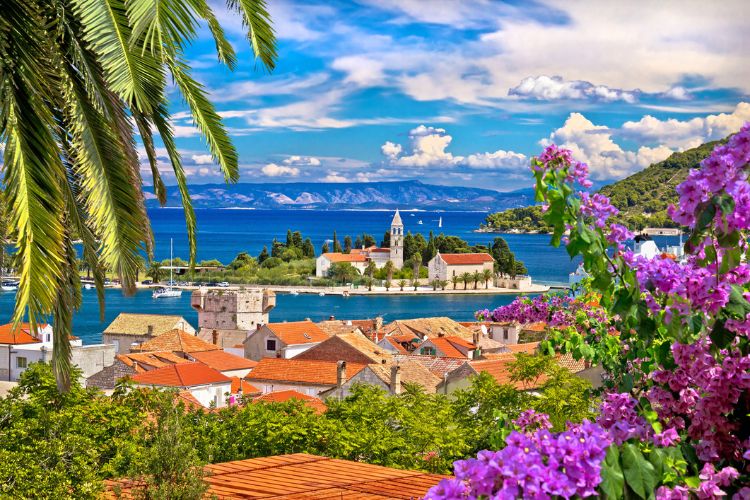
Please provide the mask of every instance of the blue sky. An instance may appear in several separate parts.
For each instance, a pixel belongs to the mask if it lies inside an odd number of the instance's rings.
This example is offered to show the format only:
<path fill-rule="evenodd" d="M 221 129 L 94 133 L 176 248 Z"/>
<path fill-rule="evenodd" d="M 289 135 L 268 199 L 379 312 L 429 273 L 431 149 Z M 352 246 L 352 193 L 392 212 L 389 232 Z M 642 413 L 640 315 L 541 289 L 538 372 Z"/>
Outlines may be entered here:
<path fill-rule="evenodd" d="M 409 0 L 305 1 L 269 0 L 279 41 L 279 64 L 271 75 L 259 69 L 245 40 L 240 21 L 217 4 L 215 9 L 239 55 L 240 63 L 233 73 L 217 64 L 214 45 L 206 32 L 187 50 L 195 77 L 208 87 L 240 154 L 241 182 L 361 182 L 413 179 L 442 184 L 486 187 L 506 191 L 530 186 L 528 160 L 550 141 L 565 145 L 590 166 L 593 178 L 604 183 L 629 175 L 670 154 L 735 132 L 750 116 L 750 37 L 747 33 L 750 1 L 572 2 Z M 192 183 L 220 182 L 221 178 L 176 92 L 170 105 L 178 141 Z"/>

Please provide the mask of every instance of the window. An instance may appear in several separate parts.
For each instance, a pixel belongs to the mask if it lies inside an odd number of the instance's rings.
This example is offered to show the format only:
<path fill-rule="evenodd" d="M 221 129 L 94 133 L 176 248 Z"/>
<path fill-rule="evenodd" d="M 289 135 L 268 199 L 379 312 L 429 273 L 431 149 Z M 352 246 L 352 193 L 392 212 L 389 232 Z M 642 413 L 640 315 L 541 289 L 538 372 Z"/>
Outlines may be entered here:
<path fill-rule="evenodd" d="M 25 357 L 17 357 L 16 360 L 16 364 L 17 368 L 19 368 L 23 369 L 27 368 L 27 358 Z"/>
<path fill-rule="evenodd" d="M 277 347 L 276 340 L 274 339 L 266 339 L 266 350 L 269 351 L 276 351 Z"/>
<path fill-rule="evenodd" d="M 434 347 L 427 346 L 422 348 L 421 349 L 421 354 L 424 355 L 436 355 L 436 351 Z"/>
<path fill-rule="evenodd" d="M 509 329 L 505 328 L 504 330 L 503 328 L 503 338 L 504 340 L 508 340 L 509 338 Z"/>

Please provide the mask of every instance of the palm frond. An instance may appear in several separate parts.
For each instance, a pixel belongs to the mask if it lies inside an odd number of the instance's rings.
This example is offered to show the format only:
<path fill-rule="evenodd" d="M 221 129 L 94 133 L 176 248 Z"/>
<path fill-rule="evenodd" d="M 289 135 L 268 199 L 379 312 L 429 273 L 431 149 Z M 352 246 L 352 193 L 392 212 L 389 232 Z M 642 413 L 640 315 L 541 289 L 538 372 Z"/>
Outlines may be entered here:
<path fill-rule="evenodd" d="M 247 35 L 256 58 L 261 61 L 266 70 L 271 71 L 275 68 L 278 56 L 276 48 L 276 37 L 271 22 L 270 14 L 267 9 L 267 5 L 265 0 L 227 0 L 227 6 L 242 16 L 243 24 L 248 30 Z"/>
<path fill-rule="evenodd" d="M 166 188 L 164 184 L 160 173 L 158 169 L 158 161 L 154 145 L 153 137 L 151 129 L 151 125 L 147 118 L 140 112 L 134 110 L 133 117 L 137 127 L 148 158 L 151 169 L 154 193 L 162 206 L 166 205 Z"/>

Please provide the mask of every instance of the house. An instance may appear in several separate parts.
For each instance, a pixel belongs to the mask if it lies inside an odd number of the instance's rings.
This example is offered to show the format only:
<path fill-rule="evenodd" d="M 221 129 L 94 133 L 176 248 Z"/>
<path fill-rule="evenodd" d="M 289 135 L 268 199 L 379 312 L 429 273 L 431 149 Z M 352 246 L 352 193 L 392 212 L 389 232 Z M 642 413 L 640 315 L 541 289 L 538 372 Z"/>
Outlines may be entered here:
<path fill-rule="evenodd" d="M 454 276 L 460 276 L 466 273 L 474 274 L 476 272 L 483 273 L 487 270 L 494 274 L 494 259 L 489 253 L 479 253 L 441 254 L 439 251 L 428 263 L 428 276 L 430 281 L 435 280 L 440 280 L 451 281 Z"/>
<path fill-rule="evenodd" d="M 52 325 L 47 324 L 39 324 L 35 333 L 29 323 L 21 323 L 15 330 L 12 323 L 0 325 L 0 380 L 11 381 L 17 381 L 30 364 L 36 362 L 51 362 L 54 346 L 54 337 Z M 89 376 L 112 364 L 114 360 L 115 352 L 113 346 L 100 344 L 84 346 L 81 339 L 71 336 L 69 340 L 71 351 L 71 363 L 81 369 L 81 378 L 83 382 Z"/>
<path fill-rule="evenodd" d="M 253 403 L 282 403 L 293 400 L 301 401 L 304 405 L 310 407 L 315 413 L 320 414 L 324 413 L 327 409 L 327 405 L 319 398 L 305 394 L 292 390 L 285 390 L 268 393 L 257 397 L 253 399 Z"/>
<path fill-rule="evenodd" d="M 424 339 L 429 337 L 444 336 L 455 336 L 460 337 L 466 340 L 472 340 L 474 336 L 474 331 L 447 317 L 430 317 L 428 318 L 420 318 L 405 320 L 396 320 L 384 326 L 380 331 L 376 332 L 377 342 L 390 335 L 411 336 L 414 338 Z"/>
<path fill-rule="evenodd" d="M 328 252 L 320 255 L 316 260 L 316 277 L 327 277 L 332 266 L 337 263 L 347 263 L 352 265 L 361 274 L 365 274 L 364 273 L 369 261 L 368 257 L 362 254 L 347 254 L 336 252 Z"/>
<path fill-rule="evenodd" d="M 420 363 L 410 360 L 406 360 L 397 362 L 393 361 L 385 363 L 367 365 L 356 373 L 351 374 L 347 373 L 340 377 L 340 383 L 320 395 L 324 397 L 344 398 L 350 395 L 355 384 L 367 384 L 379 387 L 391 394 L 400 394 L 404 392 L 405 384 L 420 385 L 426 393 L 435 393 L 441 379 Z"/>
<path fill-rule="evenodd" d="M 245 358 L 257 361 L 267 357 L 291 358 L 328 339 L 329 335 L 314 323 L 308 320 L 294 322 L 270 323 L 263 325 L 248 336 L 243 342 Z"/>
<path fill-rule="evenodd" d="M 380 363 L 390 361 L 392 354 L 367 338 L 358 331 L 351 333 L 343 333 L 329 338 L 293 358 L 303 360 L 338 361 L 342 360 L 351 363 L 361 364 Z"/>
<path fill-rule="evenodd" d="M 332 316 L 329 320 L 326 320 L 316 323 L 322 330 L 330 336 L 333 336 L 348 333 L 356 333 L 363 334 L 363 333 L 359 326 L 355 324 L 351 321 L 337 320 Z"/>
<path fill-rule="evenodd" d="M 457 390 L 468 388 L 471 383 L 471 379 L 481 373 L 487 373 L 500 385 L 508 384 L 519 390 L 530 391 L 537 389 L 547 380 L 546 376 L 542 375 L 533 381 L 512 381 L 511 376 L 510 364 L 515 360 L 515 354 L 504 354 L 492 359 L 472 361 L 467 362 L 459 368 L 449 373 L 442 382 L 438 391 L 442 393 L 449 394 Z"/>
<path fill-rule="evenodd" d="M 115 353 L 129 353 L 133 344 L 140 344 L 171 330 L 178 329 L 194 334 L 195 330 L 182 316 L 174 315 L 120 313 L 113 322 L 109 324 L 103 333 L 103 343 L 115 345 Z"/>
<path fill-rule="evenodd" d="M 174 388 L 189 391 L 194 398 L 204 407 L 226 407 L 228 396 L 231 392 L 232 382 L 231 378 L 201 363 L 191 362 L 189 363 L 181 363 L 138 373 L 129 377 L 136 386 L 158 388 Z"/>
<path fill-rule="evenodd" d="M 408 354 L 414 351 L 421 342 L 420 338 L 412 334 L 395 334 L 384 336 L 378 343 L 378 345 L 385 350 L 393 354 Z"/>
<path fill-rule="evenodd" d="M 243 378 L 257 365 L 256 361 L 251 360 L 231 354 L 221 350 L 208 350 L 206 351 L 193 351 L 186 354 L 188 360 L 200 362 L 230 377 L 236 377 Z"/>
<path fill-rule="evenodd" d="M 418 363 L 442 380 L 445 378 L 446 374 L 450 373 L 465 364 L 467 360 L 462 358 L 453 358 L 411 354 L 409 355 L 395 355 L 395 362 L 402 364 L 409 361 Z"/>
<path fill-rule="evenodd" d="M 346 498 L 411 499 L 424 497 L 427 491 L 447 476 L 415 471 L 389 468 L 383 466 L 298 453 L 286 455 L 249 459 L 208 465 L 204 467 L 206 481 L 209 485 L 206 496 L 226 499 L 233 498 L 295 499 L 312 498 Z M 106 480 L 104 497 L 108 499 L 135 498 L 140 483 L 126 480 Z"/>
<path fill-rule="evenodd" d="M 261 389 L 264 394 L 285 390 L 294 390 L 312 396 L 317 396 L 322 392 L 341 385 L 346 379 L 347 375 L 352 377 L 367 365 L 353 363 L 324 361 L 274 358 L 263 358 L 246 378 L 247 381 Z"/>
<path fill-rule="evenodd" d="M 171 351 L 183 357 L 187 354 L 195 352 L 221 350 L 218 346 L 206 342 L 197 337 L 195 333 L 191 333 L 178 329 L 173 329 L 131 348 L 133 352 Z"/>
<path fill-rule="evenodd" d="M 118 381 L 135 374 L 180 363 L 187 363 L 189 361 L 171 352 L 161 352 L 117 354 L 112 364 L 87 377 L 85 381 L 85 387 L 94 387 L 105 391 L 114 389 Z"/>
<path fill-rule="evenodd" d="M 453 358 L 470 359 L 478 358 L 480 354 L 476 345 L 460 337 L 454 336 L 439 336 L 425 339 L 414 352 L 423 355 Z"/>
<path fill-rule="evenodd" d="M 235 354 L 243 355 L 241 346 L 235 353 L 236 346 L 240 346 L 250 332 L 254 331 L 261 325 L 268 323 L 270 311 L 275 307 L 276 297 L 273 291 L 265 289 L 219 290 L 200 288 L 191 294 L 191 307 L 198 312 L 199 337 L 203 340 L 216 345 Z"/>

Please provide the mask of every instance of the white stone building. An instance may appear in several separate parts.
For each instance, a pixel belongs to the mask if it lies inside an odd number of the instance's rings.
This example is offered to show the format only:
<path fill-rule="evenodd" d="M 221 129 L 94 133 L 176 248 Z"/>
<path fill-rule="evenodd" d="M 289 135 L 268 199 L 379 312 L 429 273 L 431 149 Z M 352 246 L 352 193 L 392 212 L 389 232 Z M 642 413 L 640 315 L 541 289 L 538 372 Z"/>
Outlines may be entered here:
<path fill-rule="evenodd" d="M 289 359 L 311 348 L 331 337 L 313 322 L 307 321 L 275 323 L 266 324 L 250 334 L 244 341 L 244 358 L 259 361 L 265 358 L 280 358 Z"/>
<path fill-rule="evenodd" d="M 465 273 L 473 274 L 476 272 L 482 273 L 486 270 L 494 273 L 494 259 L 489 253 L 472 253 L 450 254 L 442 254 L 438 252 L 428 263 L 428 276 L 430 281 L 437 279 L 442 280 L 451 281 L 454 276 L 460 276 Z"/>

